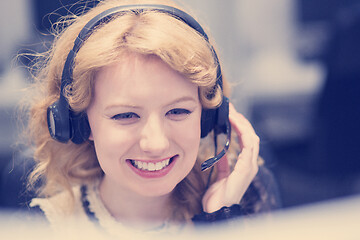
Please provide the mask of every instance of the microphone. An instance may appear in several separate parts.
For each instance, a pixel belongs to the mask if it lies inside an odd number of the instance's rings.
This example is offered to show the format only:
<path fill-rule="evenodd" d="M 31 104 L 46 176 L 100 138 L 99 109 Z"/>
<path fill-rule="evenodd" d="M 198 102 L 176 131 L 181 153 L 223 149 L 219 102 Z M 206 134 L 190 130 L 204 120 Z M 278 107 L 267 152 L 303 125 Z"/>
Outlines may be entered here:
<path fill-rule="evenodd" d="M 220 153 L 213 157 L 207 160 L 201 164 L 201 171 L 204 171 L 210 168 L 215 164 L 224 156 L 228 149 L 230 144 L 231 135 L 230 122 L 228 121 L 226 121 L 226 133 L 227 137 L 226 142 L 223 149 Z M 217 135 L 216 131 L 214 131 L 215 136 Z"/>

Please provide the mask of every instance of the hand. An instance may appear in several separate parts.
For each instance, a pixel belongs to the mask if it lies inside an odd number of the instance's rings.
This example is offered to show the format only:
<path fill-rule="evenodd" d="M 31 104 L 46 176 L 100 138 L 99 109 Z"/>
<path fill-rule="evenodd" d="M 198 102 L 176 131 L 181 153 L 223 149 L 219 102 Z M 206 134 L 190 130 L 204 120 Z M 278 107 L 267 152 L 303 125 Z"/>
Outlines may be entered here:
<path fill-rule="evenodd" d="M 232 104 L 230 102 L 229 111 L 229 119 L 232 126 L 232 130 L 235 131 L 238 136 L 239 143 L 242 150 L 238 157 L 234 170 L 230 173 L 229 163 L 225 155 L 215 166 L 218 172 L 216 182 L 213 183 L 206 192 L 202 200 L 202 203 L 204 211 L 210 213 L 218 210 L 225 206 L 229 207 L 235 204 L 239 204 L 244 194 L 258 171 L 258 165 L 257 161 L 259 152 L 259 139 L 250 123 L 242 114 L 238 113 Z"/>

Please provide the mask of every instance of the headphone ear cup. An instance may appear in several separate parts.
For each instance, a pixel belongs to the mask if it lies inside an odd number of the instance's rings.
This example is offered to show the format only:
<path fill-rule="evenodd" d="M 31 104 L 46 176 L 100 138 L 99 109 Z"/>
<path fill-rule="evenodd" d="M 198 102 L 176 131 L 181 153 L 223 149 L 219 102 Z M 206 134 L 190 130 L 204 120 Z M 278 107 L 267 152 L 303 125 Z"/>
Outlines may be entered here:
<path fill-rule="evenodd" d="M 62 105 L 59 100 L 58 100 L 48 107 L 47 112 L 47 120 L 49 132 L 52 138 L 58 141 L 65 143 L 69 140 L 71 136 L 71 132 L 70 130 L 71 128 L 69 118 L 69 110 L 66 108 L 62 107 Z"/>
<path fill-rule="evenodd" d="M 202 110 L 201 121 L 201 138 L 203 138 L 205 137 L 213 130 L 216 123 L 216 116 L 217 112 L 216 109 L 204 109 Z"/>
<path fill-rule="evenodd" d="M 87 114 L 85 113 L 82 113 L 78 114 L 71 114 L 72 135 L 72 139 L 71 137 L 72 142 L 76 144 L 80 144 L 84 142 L 89 138 L 91 131 L 87 116 Z"/>
<path fill-rule="evenodd" d="M 216 134 L 225 133 L 226 133 L 227 126 L 229 121 L 229 100 L 227 97 L 223 97 L 222 103 L 218 108 L 214 109 L 204 109 L 202 110 L 201 121 L 201 138 L 203 138 L 207 136 L 212 130 L 215 130 Z"/>
<path fill-rule="evenodd" d="M 217 110 L 217 115 L 216 128 L 217 133 L 226 133 L 226 129 L 229 122 L 229 100 L 227 97 L 223 97 L 222 103 Z"/>

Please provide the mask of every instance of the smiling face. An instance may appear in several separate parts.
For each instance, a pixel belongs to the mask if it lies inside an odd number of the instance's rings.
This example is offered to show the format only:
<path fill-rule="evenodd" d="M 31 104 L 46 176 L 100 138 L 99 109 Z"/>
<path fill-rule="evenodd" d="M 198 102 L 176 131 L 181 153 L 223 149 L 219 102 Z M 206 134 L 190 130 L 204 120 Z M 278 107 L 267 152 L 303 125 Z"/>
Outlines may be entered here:
<path fill-rule="evenodd" d="M 93 140 L 98 160 L 102 169 L 105 173 L 103 181 L 107 182 L 107 186 L 113 186 L 114 191 L 123 191 L 130 192 L 145 196 L 162 196 L 170 193 L 180 181 L 186 177 L 195 164 L 200 140 L 200 132 L 201 106 L 198 95 L 198 86 L 192 83 L 180 74 L 171 69 L 168 65 L 155 56 L 130 55 L 125 57 L 122 61 L 103 68 L 96 74 L 94 96 L 87 112 L 92 133 L 89 140 Z"/>

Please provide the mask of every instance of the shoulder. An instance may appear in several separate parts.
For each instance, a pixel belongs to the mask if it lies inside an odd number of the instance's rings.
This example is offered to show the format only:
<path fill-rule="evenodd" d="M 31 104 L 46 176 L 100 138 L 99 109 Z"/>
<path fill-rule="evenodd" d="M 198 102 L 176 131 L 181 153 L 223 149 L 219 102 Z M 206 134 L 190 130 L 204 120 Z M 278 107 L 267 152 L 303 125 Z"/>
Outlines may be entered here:
<path fill-rule="evenodd" d="M 46 219 L 50 229 L 59 236 L 65 239 L 71 238 L 72 239 L 83 239 L 84 235 L 99 239 L 103 239 L 103 232 L 99 228 L 95 227 L 94 222 L 91 221 L 84 210 L 82 201 L 81 186 L 72 187 L 72 192 L 62 192 L 51 197 L 47 198 L 35 198 L 31 201 L 30 206 L 36 212 L 42 212 Z"/>
<path fill-rule="evenodd" d="M 64 191 L 57 194 L 51 197 L 47 198 L 34 198 L 30 203 L 30 207 L 36 211 L 42 211 L 47 219 L 51 224 L 59 222 L 69 218 L 70 217 L 78 217 L 82 215 L 80 187 L 77 186 L 72 188 L 72 192 Z"/>

